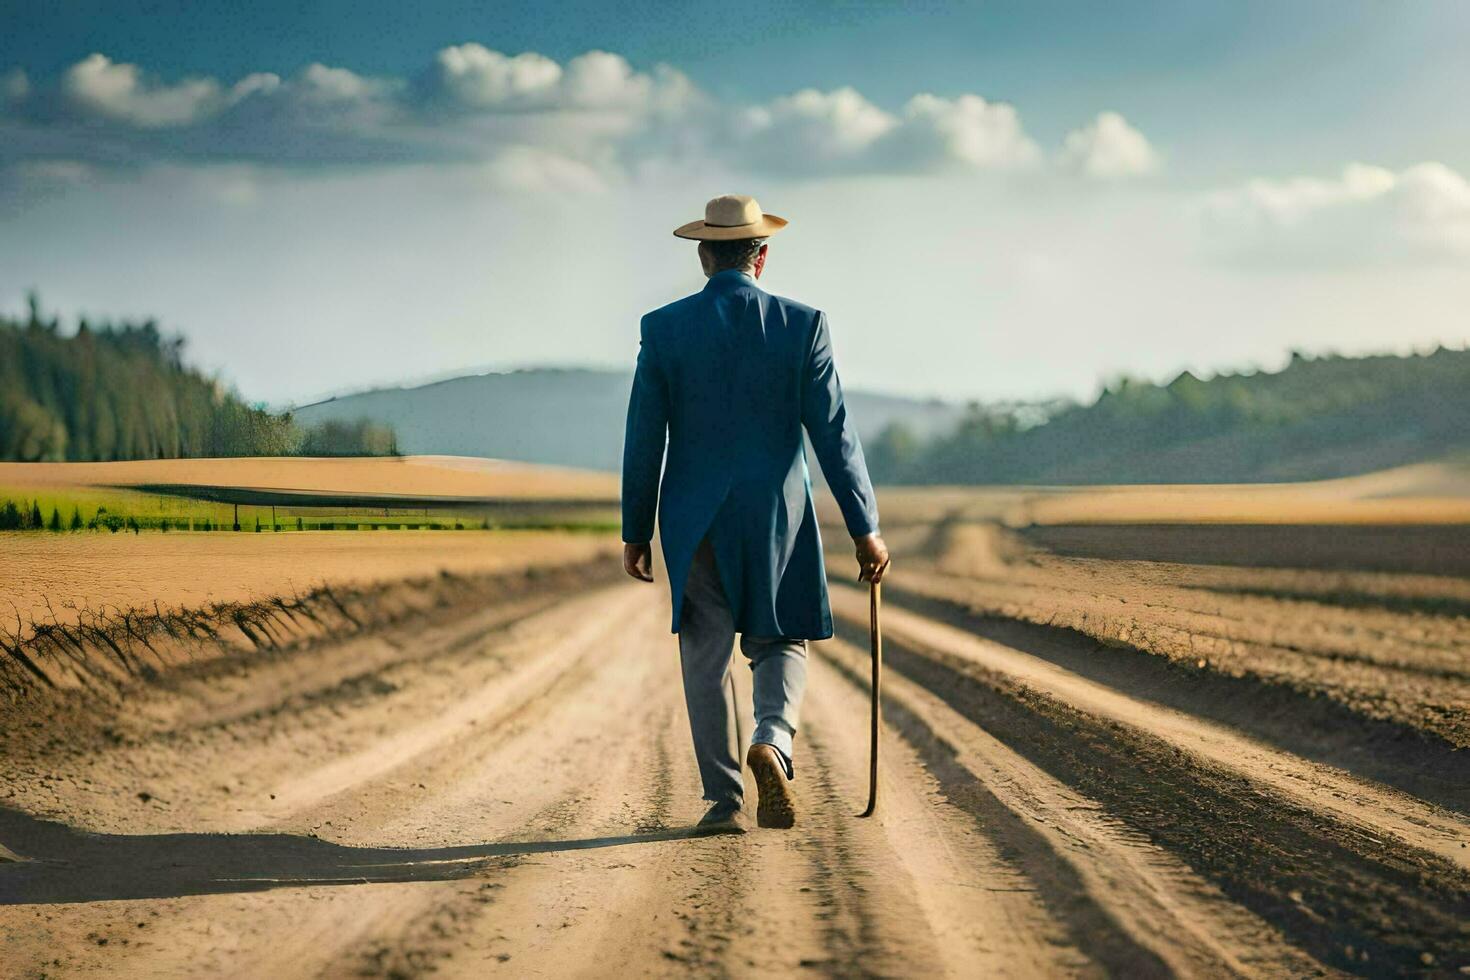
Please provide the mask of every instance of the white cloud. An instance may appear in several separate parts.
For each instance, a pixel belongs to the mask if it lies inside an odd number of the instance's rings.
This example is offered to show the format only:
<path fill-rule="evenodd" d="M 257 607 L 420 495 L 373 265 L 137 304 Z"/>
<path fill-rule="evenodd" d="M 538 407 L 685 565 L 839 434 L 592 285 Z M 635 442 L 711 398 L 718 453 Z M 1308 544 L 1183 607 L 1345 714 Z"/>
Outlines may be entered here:
<path fill-rule="evenodd" d="M 231 87 L 228 98 L 231 103 L 236 103 L 252 97 L 269 95 L 279 89 L 282 84 L 282 80 L 278 75 L 268 72 L 259 72 L 245 76 Z"/>
<path fill-rule="evenodd" d="M 359 102 L 379 96 L 387 88 L 384 84 L 357 74 L 347 69 L 331 67 L 318 63 L 312 63 L 288 86 L 293 93 L 305 101 L 325 104 Z"/>
<path fill-rule="evenodd" d="M 1461 174 L 1438 162 L 1424 162 L 1399 171 L 1358 163 L 1348 164 L 1337 178 L 1298 177 L 1281 180 L 1258 178 L 1236 188 L 1214 192 L 1199 203 L 1198 211 L 1213 242 L 1244 259 L 1304 259 L 1315 261 L 1433 259 L 1470 259 L 1470 184 Z"/>
<path fill-rule="evenodd" d="M 640 71 L 618 54 L 594 49 L 561 63 L 533 51 L 510 55 L 473 42 L 442 48 L 413 80 L 361 75 L 347 68 L 314 63 L 286 78 L 263 71 L 232 82 L 196 77 L 169 83 L 96 53 L 70 67 L 58 83 L 16 104 L 23 126 L 8 152 L 9 159 L 73 155 L 112 165 L 200 162 L 281 165 L 438 163 L 484 165 L 508 186 L 591 186 L 590 172 L 606 186 L 651 174 L 744 172 L 763 175 L 961 174 L 1034 168 L 1045 156 L 1025 130 L 1015 107 L 973 95 L 915 95 L 894 112 L 876 105 L 855 88 L 805 89 L 753 106 L 717 102 L 668 64 Z M 1107 174 L 1151 165 L 1147 141 L 1118 117 L 1104 113 L 1088 134 L 1087 171 Z M 101 119 L 112 123 L 105 140 L 95 140 L 91 126 Z M 546 180 L 530 179 L 537 160 L 553 168 Z M 10 87 L 30 87 L 21 73 Z"/>
<path fill-rule="evenodd" d="M 363 121 L 380 119 L 402 86 L 397 80 L 370 78 L 346 69 L 313 63 L 287 80 L 270 72 L 251 73 L 227 88 L 214 78 L 195 77 L 169 85 L 147 77 L 136 65 L 114 62 L 103 54 L 93 54 L 68 68 L 60 80 L 59 90 L 70 111 L 144 130 L 182 130 L 221 118 L 233 111 L 243 112 L 246 119 L 268 116 L 291 119 L 299 123 L 321 123 L 348 118 Z M 377 111 L 370 115 L 364 113 L 369 107 Z"/>
<path fill-rule="evenodd" d="M 562 89 L 566 105 L 583 108 L 610 107 L 642 109 L 646 106 L 652 89 L 650 76 L 635 72 L 627 61 L 618 55 L 602 51 L 591 51 L 569 61 L 563 80 Z"/>
<path fill-rule="evenodd" d="M 890 137 L 890 143 L 897 144 L 899 157 L 921 162 L 925 159 L 939 165 L 978 169 L 1011 169 L 1029 167 L 1042 157 L 1039 148 L 1024 132 L 1019 115 L 1012 105 L 990 102 L 977 95 L 966 94 L 954 99 L 945 99 L 929 94 L 913 96 L 903 110 L 903 125 Z"/>
<path fill-rule="evenodd" d="M 755 166 L 779 169 L 806 169 L 835 161 L 853 160 L 866 151 L 881 137 L 897 125 L 897 120 L 871 103 L 852 87 L 844 87 L 830 92 L 808 89 L 776 99 L 766 105 L 748 108 L 736 118 L 732 132 L 728 134 L 754 151 L 748 162 Z"/>
<path fill-rule="evenodd" d="M 536 110 L 598 109 L 649 112 L 683 106 L 694 96 L 694 88 L 684 75 L 662 64 L 651 73 L 638 72 L 622 56 L 597 49 L 570 59 L 565 66 L 534 51 L 510 56 L 473 42 L 441 49 L 420 81 L 424 96 L 432 104 L 451 106 L 462 111 L 497 112 Z"/>
<path fill-rule="evenodd" d="M 1161 166 L 1159 156 L 1145 136 L 1117 112 L 1103 111 L 1090 124 L 1066 134 L 1060 160 L 1063 166 L 1094 178 L 1115 179 L 1147 175 L 1157 172 Z"/>
<path fill-rule="evenodd" d="M 467 43 L 462 45 L 447 47 L 437 53 L 429 72 L 432 87 L 458 105 L 473 109 L 542 106 L 552 101 L 563 74 L 561 66 L 553 60 L 531 51 L 510 57 L 476 43 Z"/>
<path fill-rule="evenodd" d="M 145 78 L 137 65 L 114 62 L 100 53 L 94 53 L 68 69 L 61 80 L 62 91 L 75 106 L 84 111 L 145 128 L 156 128 L 188 125 L 203 119 L 221 106 L 220 86 L 214 79 L 190 77 L 170 86 Z"/>
<path fill-rule="evenodd" d="M 849 86 L 828 92 L 808 89 L 750 108 L 738 117 L 733 133 L 737 148 L 748 149 L 744 162 L 753 167 L 781 171 L 829 171 L 922 172 L 934 170 L 1002 170 L 1028 167 L 1042 158 L 1039 149 L 1025 132 L 1014 107 L 967 94 L 951 100 L 924 93 L 911 98 L 898 116 L 884 111 Z"/>
<path fill-rule="evenodd" d="M 1247 222 L 1258 227 L 1288 228 L 1297 225 L 1315 213 L 1345 205 L 1370 202 L 1392 190 L 1396 182 L 1393 172 L 1381 167 L 1354 163 L 1346 166 L 1339 178 L 1294 177 L 1283 180 L 1255 179 L 1238 188 L 1215 193 L 1208 200 L 1210 214 L 1223 221 Z"/>

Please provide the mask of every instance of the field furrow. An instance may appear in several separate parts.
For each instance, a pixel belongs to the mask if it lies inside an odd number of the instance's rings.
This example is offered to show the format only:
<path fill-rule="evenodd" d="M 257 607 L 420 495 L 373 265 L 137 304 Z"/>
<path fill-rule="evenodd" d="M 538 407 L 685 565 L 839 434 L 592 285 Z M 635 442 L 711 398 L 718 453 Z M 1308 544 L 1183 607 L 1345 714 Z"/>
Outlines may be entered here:
<path fill-rule="evenodd" d="M 1193 667 L 1142 647 L 1100 645 L 1083 630 L 1030 622 L 989 590 L 1026 555 L 977 553 L 1000 568 L 940 569 L 931 549 L 953 539 L 938 531 L 887 588 L 888 691 L 880 816 L 858 820 L 867 774 L 867 596 L 848 585 L 832 588 L 839 637 L 814 646 L 798 763 L 799 824 L 794 831 L 701 838 L 691 826 L 702 810 L 663 591 L 569 571 L 504 591 L 405 606 L 401 614 L 325 636 L 186 663 L 94 705 L 69 696 L 59 727 L 38 716 L 6 733 L 0 842 L 26 860 L 0 864 L 0 976 L 606 976 L 1234 976 L 1431 974 L 1470 965 L 1470 818 L 1428 735 L 1385 740 L 1381 721 L 1284 684 Z M 1300 730 L 1266 720 L 1310 708 L 1349 712 L 1330 738 L 1313 714 Z M 1029 583 L 1037 596 L 1064 607 L 1087 589 Z M 1196 615 L 1214 592 L 1185 609 L 1170 591 L 1155 615 Z M 1281 699 L 1252 714 L 1235 684 Z M 736 653 L 737 698 L 748 705 L 750 680 Z M 1433 649 L 1403 670 L 1439 673 Z M 1455 641 L 1457 626 L 1435 620 L 1425 634 Z M 1101 580 L 1094 593 L 1121 600 L 1119 584 Z M 1383 674 L 1392 664 L 1368 657 L 1354 662 Z"/>

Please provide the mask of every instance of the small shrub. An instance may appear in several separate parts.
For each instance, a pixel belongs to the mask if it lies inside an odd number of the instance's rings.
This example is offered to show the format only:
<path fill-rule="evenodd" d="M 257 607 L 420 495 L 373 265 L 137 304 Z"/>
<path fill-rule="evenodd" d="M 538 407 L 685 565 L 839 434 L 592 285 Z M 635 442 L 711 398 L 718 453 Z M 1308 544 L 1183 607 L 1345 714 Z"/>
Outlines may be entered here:
<path fill-rule="evenodd" d="M 22 526 L 22 516 L 18 507 L 11 500 L 6 500 L 0 511 L 0 530 L 19 530 Z"/>

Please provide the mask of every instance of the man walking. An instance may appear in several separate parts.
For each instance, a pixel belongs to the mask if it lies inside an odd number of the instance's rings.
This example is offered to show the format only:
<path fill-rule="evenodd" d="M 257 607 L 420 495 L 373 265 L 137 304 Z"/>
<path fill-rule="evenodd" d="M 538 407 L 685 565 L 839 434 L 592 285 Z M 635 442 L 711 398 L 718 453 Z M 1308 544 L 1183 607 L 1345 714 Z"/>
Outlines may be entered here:
<path fill-rule="evenodd" d="M 698 253 L 708 282 L 701 291 L 647 314 L 642 320 L 640 349 L 627 416 L 622 489 L 624 564 L 629 575 L 651 583 L 653 522 L 657 513 L 673 602 L 673 631 L 678 633 L 685 696 L 705 799 L 712 804 L 699 825 L 712 831 L 743 831 L 743 780 L 735 743 L 728 680 L 736 632 L 753 672 L 754 729 L 746 759 L 757 782 L 759 826 L 789 828 L 795 823 L 793 747 L 806 680 L 806 641 L 833 635 L 823 559 L 802 435 L 806 431 L 855 545 L 861 580 L 879 581 L 888 565 L 875 499 L 858 438 L 847 416 L 825 315 L 809 306 L 764 292 L 757 284 L 767 258 L 767 239 L 788 225 L 747 196 L 725 195 L 707 202 L 704 220 L 682 225 L 673 234 L 699 242 Z"/>

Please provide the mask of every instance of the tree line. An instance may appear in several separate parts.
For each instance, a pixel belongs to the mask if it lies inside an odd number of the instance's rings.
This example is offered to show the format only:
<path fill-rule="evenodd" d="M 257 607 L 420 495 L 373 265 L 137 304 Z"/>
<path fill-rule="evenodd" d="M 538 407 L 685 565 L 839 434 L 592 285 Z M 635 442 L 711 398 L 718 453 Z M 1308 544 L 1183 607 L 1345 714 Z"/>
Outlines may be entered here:
<path fill-rule="evenodd" d="M 14 501 L 7 499 L 0 506 L 0 531 L 15 530 L 47 530 L 53 532 L 106 529 L 114 533 L 123 530 L 141 531 L 142 526 L 136 518 L 126 515 L 109 513 L 106 507 L 99 507 L 92 518 L 83 520 L 79 506 L 73 505 L 69 519 L 63 519 L 60 507 L 53 506 L 49 520 L 45 518 L 38 502 L 33 499 L 28 505 L 23 499 L 18 507 Z M 169 530 L 166 521 L 163 530 Z"/>
<path fill-rule="evenodd" d="M 1204 380 L 1186 371 L 1164 385 L 1125 377 L 1109 384 L 1093 402 L 994 407 L 974 404 L 953 431 L 925 441 L 899 425 L 888 428 L 866 449 L 875 481 L 893 484 L 1033 484 L 1245 482 L 1331 478 L 1438 457 L 1470 447 L 1470 351 L 1440 348 L 1428 354 L 1359 357 L 1294 355 L 1282 371 L 1224 374 Z"/>
<path fill-rule="evenodd" d="M 43 315 L 34 293 L 25 319 L 0 317 L 0 459 L 22 461 L 90 461 L 190 457 L 311 455 L 396 455 L 396 441 L 391 429 L 367 420 L 328 423 L 308 428 L 296 424 L 290 413 L 276 413 L 245 403 L 236 392 L 184 363 L 184 339 L 163 334 L 155 321 L 94 323 L 82 318 L 73 334 L 62 333 L 57 317 Z"/>

